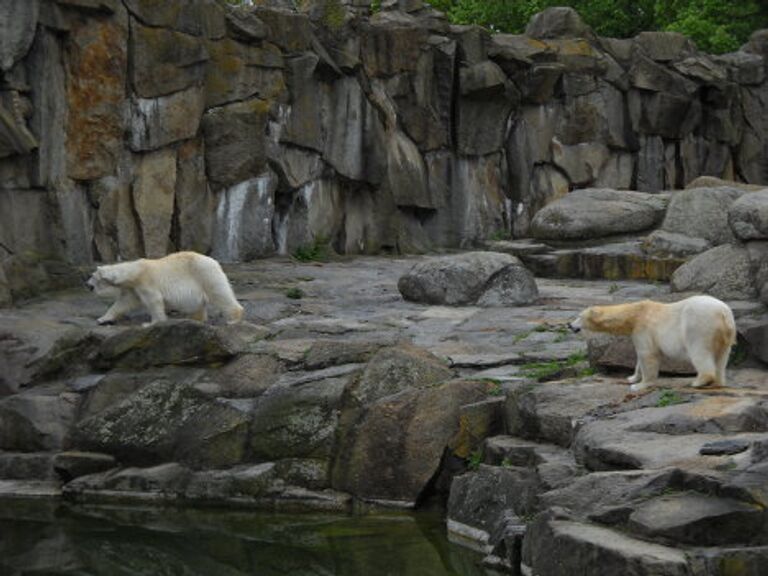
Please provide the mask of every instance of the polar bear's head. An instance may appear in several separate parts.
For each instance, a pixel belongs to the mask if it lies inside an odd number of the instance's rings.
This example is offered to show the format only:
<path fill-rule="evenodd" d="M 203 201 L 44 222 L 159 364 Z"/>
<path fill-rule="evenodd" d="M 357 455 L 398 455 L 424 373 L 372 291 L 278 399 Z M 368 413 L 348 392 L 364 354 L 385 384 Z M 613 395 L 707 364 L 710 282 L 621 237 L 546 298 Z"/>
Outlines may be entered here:
<path fill-rule="evenodd" d="M 122 273 L 120 268 L 121 264 L 113 265 L 99 266 L 86 282 L 86 286 L 97 294 L 104 296 L 119 296 L 121 284 L 125 282 L 125 274 Z"/>
<path fill-rule="evenodd" d="M 589 307 L 582 311 L 573 321 L 568 324 L 569 328 L 574 332 L 579 333 L 582 329 L 587 330 L 596 330 L 600 320 L 600 310 L 595 307 Z"/>

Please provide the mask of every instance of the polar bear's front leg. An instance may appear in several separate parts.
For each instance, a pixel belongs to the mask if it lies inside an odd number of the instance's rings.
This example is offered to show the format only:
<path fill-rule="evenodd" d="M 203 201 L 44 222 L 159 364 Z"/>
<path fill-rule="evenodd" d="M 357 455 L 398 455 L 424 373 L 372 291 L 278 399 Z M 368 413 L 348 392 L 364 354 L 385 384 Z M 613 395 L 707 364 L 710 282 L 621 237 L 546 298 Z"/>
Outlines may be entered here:
<path fill-rule="evenodd" d="M 148 326 L 167 319 L 164 302 L 162 295 L 159 291 L 148 288 L 136 289 L 137 295 L 141 302 L 146 308 L 151 316 L 151 320 L 149 323 L 145 323 L 144 326 Z"/>
<path fill-rule="evenodd" d="M 104 315 L 97 319 L 97 324 L 102 325 L 112 323 L 114 322 L 127 313 L 135 309 L 140 305 L 140 301 L 136 297 L 131 290 L 122 289 L 118 298 L 107 311 Z"/>
<path fill-rule="evenodd" d="M 658 377 L 660 360 L 659 353 L 652 339 L 635 334 L 633 336 L 638 362 L 642 378 L 639 383 L 633 383 L 630 389 L 633 391 L 640 391 L 654 384 Z"/>
<path fill-rule="evenodd" d="M 639 358 L 636 364 L 635 371 L 631 376 L 626 379 L 629 384 L 636 384 L 642 380 L 642 372 L 640 363 Z"/>

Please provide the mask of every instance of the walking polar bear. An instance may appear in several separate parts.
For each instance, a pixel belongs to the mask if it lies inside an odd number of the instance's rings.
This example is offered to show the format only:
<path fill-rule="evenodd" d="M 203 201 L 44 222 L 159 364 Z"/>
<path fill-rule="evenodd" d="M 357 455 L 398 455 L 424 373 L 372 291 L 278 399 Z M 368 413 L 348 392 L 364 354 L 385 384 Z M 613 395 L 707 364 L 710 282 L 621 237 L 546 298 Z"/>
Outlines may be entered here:
<path fill-rule="evenodd" d="M 634 374 L 628 380 L 633 391 L 639 391 L 654 383 L 658 377 L 661 356 L 676 360 L 689 360 L 698 374 L 691 386 L 698 387 L 709 385 L 722 386 L 726 384 L 726 369 L 731 347 L 735 344 L 736 330 L 732 310 L 723 302 L 710 296 L 698 295 L 673 303 L 666 304 L 647 300 L 633 303 L 591 307 L 584 310 L 570 326 L 575 331 L 582 329 L 619 335 L 631 336 L 637 355 L 637 362 Z"/>
<path fill-rule="evenodd" d="M 100 295 L 115 296 L 116 300 L 103 316 L 96 321 L 100 324 L 111 323 L 133 310 L 143 306 L 149 313 L 152 320 L 144 326 L 167 320 L 166 309 L 172 309 L 203 322 L 207 320 L 206 306 L 210 304 L 224 315 L 230 324 L 239 322 L 243 315 L 243 308 L 237 301 L 228 279 L 217 261 L 201 254 L 189 251 L 176 253 L 157 259 L 145 259 L 99 266 L 86 283 L 89 288 Z"/>

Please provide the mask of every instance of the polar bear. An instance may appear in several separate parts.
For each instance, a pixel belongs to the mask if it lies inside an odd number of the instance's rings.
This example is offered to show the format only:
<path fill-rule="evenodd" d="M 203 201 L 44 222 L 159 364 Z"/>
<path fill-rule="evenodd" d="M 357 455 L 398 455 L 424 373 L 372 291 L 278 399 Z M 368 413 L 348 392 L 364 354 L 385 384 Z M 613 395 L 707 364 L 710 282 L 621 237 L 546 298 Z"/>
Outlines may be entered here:
<path fill-rule="evenodd" d="M 86 283 L 88 288 L 100 295 L 115 296 L 117 301 L 96 321 L 100 324 L 112 323 L 128 312 L 142 306 L 150 313 L 151 321 L 144 326 L 166 320 L 166 308 L 173 309 L 200 321 L 207 321 L 206 307 L 209 303 L 223 313 L 229 323 L 239 322 L 243 315 L 243 308 L 237 301 L 226 275 L 217 261 L 204 255 L 189 251 L 174 253 L 158 259 L 145 259 L 99 266 Z"/>
<path fill-rule="evenodd" d="M 691 386 L 700 387 L 708 385 L 723 386 L 727 383 L 725 372 L 731 347 L 735 344 L 736 331 L 733 313 L 726 303 L 710 296 L 698 295 L 673 303 L 661 303 L 648 300 L 625 304 L 591 307 L 584 310 L 570 326 L 575 331 L 582 329 L 619 335 L 631 336 L 637 355 L 637 362 L 634 374 L 627 379 L 632 385 L 631 390 L 639 391 L 654 383 L 658 376 L 660 360 L 662 355 L 674 360 L 689 360 L 698 373 Z"/>

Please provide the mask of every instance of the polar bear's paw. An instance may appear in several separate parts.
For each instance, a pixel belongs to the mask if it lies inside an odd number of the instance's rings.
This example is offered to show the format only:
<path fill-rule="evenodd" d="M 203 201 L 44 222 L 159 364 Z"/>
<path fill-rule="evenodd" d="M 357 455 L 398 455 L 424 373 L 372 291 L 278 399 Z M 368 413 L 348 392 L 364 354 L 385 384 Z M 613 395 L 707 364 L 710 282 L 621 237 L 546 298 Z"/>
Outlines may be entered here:
<path fill-rule="evenodd" d="M 630 391 L 634 393 L 642 392 L 648 388 L 648 384 L 640 383 L 635 383 L 630 386 Z"/>
<path fill-rule="evenodd" d="M 636 384 L 640 381 L 641 377 L 638 375 L 634 374 L 631 376 L 627 377 L 626 381 L 630 384 Z"/>

